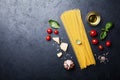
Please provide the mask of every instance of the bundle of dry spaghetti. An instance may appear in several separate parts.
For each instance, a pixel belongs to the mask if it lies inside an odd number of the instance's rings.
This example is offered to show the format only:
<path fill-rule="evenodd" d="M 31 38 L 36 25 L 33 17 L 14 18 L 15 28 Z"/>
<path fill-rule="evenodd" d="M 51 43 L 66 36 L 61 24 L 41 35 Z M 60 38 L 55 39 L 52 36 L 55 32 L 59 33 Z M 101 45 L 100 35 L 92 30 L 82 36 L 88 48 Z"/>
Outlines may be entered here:
<path fill-rule="evenodd" d="M 66 11 L 61 15 L 61 19 L 64 25 L 64 27 L 66 31 L 68 36 L 71 43 L 76 56 L 79 64 L 82 70 L 83 69 L 88 67 L 86 66 L 94 65 L 96 64 L 93 54 L 93 52 L 92 52 L 90 44 L 85 30 L 82 20 L 81 14 L 79 9 L 75 9 L 73 10 Z M 82 44 L 77 44 L 76 42 L 78 39 L 81 43 Z"/>

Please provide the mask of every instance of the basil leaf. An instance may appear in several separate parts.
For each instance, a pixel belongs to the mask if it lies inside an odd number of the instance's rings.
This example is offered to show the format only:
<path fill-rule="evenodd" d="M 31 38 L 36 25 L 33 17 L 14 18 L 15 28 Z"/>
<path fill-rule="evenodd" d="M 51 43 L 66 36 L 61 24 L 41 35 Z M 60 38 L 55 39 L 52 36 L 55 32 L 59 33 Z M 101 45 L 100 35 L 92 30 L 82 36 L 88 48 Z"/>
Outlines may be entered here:
<path fill-rule="evenodd" d="M 106 31 L 112 28 L 113 24 L 112 22 L 108 22 L 107 24 L 106 22 L 105 29 Z"/>
<path fill-rule="evenodd" d="M 109 32 L 109 30 L 107 29 L 104 30 L 107 32 Z"/>
<path fill-rule="evenodd" d="M 52 28 L 57 28 L 55 29 L 60 28 L 60 25 L 57 21 L 53 20 L 49 20 L 49 23 Z"/>
<path fill-rule="evenodd" d="M 83 43 L 79 40 L 76 40 L 76 44 L 80 45 L 81 44 Z"/>
<path fill-rule="evenodd" d="M 107 35 L 107 32 L 105 31 L 103 32 L 101 32 L 100 37 L 101 40 L 105 39 Z"/>

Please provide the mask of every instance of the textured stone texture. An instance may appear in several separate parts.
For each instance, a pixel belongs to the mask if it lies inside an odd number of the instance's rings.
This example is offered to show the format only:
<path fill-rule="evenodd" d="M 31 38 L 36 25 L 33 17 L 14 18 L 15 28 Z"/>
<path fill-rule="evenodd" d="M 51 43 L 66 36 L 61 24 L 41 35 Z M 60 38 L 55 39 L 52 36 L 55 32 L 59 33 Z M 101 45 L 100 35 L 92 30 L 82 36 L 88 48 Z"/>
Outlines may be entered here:
<path fill-rule="evenodd" d="M 120 74 L 120 63 L 119 65 L 120 57 L 120 48 L 119 50 L 120 41 L 119 43 L 120 38 L 119 34 L 120 20 L 120 7 L 119 5 L 120 1 L 118 0 L 0 0 L 0 80 L 111 80 L 115 79 L 119 78 Z M 76 65 L 75 69 L 72 71 L 65 71 L 63 67 L 63 59 L 58 59 L 56 56 L 56 51 L 57 53 L 56 47 L 52 45 L 53 41 L 49 42 L 45 42 L 45 36 L 47 35 L 46 30 L 49 26 L 48 21 L 49 19 L 53 19 L 58 20 L 61 25 L 61 28 L 59 29 L 61 38 L 62 36 L 64 41 L 69 43 L 69 41 L 62 24 L 60 18 L 61 13 L 65 11 L 71 9 L 75 9 L 73 8 L 77 8 L 81 9 L 84 24 L 87 31 L 89 32 L 94 27 L 90 27 L 85 20 L 86 15 L 90 11 L 96 11 L 101 14 L 102 18 L 101 24 L 94 28 L 95 29 L 99 31 L 100 31 L 101 27 L 103 27 L 107 21 L 112 21 L 115 25 L 113 29 L 109 34 L 108 38 L 106 38 L 112 41 L 111 53 L 110 53 L 108 59 L 109 57 L 110 62 L 105 65 L 104 64 L 100 64 L 98 63 L 95 67 L 91 67 L 87 69 L 83 70 L 80 70 L 73 51 L 70 44 L 69 49 L 68 53 L 69 52 L 72 55 Z M 99 52 L 96 47 L 92 46 L 94 54 L 101 54 L 107 51 L 106 49 L 104 52 Z M 90 36 L 89 39 L 91 39 Z"/>

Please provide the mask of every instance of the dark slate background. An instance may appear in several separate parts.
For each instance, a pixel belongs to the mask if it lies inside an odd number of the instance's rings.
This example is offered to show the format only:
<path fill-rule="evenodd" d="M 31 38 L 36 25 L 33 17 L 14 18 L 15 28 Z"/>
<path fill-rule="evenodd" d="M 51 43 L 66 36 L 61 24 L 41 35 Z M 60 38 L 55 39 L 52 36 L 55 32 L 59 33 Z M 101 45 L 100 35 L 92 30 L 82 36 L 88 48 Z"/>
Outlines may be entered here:
<path fill-rule="evenodd" d="M 120 1 L 118 0 L 0 0 L 0 80 L 119 80 L 120 76 L 120 47 L 119 49 L 120 43 L 120 35 L 119 37 L 120 27 Z M 98 51 L 97 46 L 92 46 L 92 47 L 94 54 L 100 55 L 108 51 L 111 53 L 107 56 L 109 60 L 109 63 L 103 64 L 99 64 L 99 62 L 97 59 L 97 64 L 96 66 L 92 66 L 84 70 L 80 69 L 70 44 L 68 50 L 68 51 L 72 56 L 76 66 L 74 70 L 70 71 L 66 71 L 63 67 L 63 63 L 64 59 L 60 59 L 56 57 L 56 44 L 55 46 L 51 45 L 55 42 L 51 41 L 52 42 L 46 42 L 45 37 L 47 35 L 46 30 L 49 26 L 48 21 L 50 19 L 54 19 L 58 21 L 61 25 L 61 27 L 59 30 L 60 34 L 58 36 L 63 37 L 63 41 L 70 43 L 64 29 L 61 21 L 59 17 L 60 17 L 61 13 L 65 11 L 71 9 L 75 9 L 73 8 L 77 8 L 81 9 L 83 21 L 87 32 L 88 32 L 92 29 L 96 29 L 100 33 L 100 29 L 104 26 L 106 22 L 111 21 L 114 23 L 114 28 L 111 30 L 107 39 L 102 42 L 99 43 L 104 44 L 106 40 L 109 39 L 112 41 L 112 47 L 103 51 Z M 102 19 L 101 24 L 96 27 L 92 27 L 88 25 L 85 19 L 86 16 L 89 11 L 96 11 L 101 14 Z M 89 40 L 91 40 L 91 38 L 89 35 Z"/>

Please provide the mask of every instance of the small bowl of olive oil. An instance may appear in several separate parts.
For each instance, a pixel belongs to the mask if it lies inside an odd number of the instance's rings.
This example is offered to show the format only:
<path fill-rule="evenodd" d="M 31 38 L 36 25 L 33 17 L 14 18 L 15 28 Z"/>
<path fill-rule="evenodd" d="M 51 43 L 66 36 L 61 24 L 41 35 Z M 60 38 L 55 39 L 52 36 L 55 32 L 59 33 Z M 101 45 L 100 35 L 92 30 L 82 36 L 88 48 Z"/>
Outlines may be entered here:
<path fill-rule="evenodd" d="M 93 26 L 95 26 L 99 24 L 101 20 L 101 16 L 96 12 L 93 11 L 88 13 L 86 18 L 88 23 Z"/>

